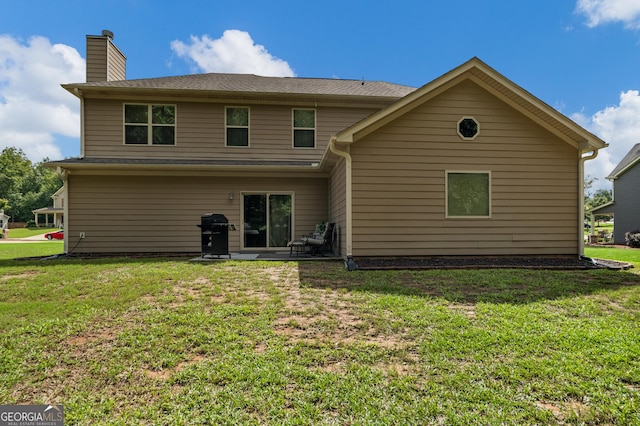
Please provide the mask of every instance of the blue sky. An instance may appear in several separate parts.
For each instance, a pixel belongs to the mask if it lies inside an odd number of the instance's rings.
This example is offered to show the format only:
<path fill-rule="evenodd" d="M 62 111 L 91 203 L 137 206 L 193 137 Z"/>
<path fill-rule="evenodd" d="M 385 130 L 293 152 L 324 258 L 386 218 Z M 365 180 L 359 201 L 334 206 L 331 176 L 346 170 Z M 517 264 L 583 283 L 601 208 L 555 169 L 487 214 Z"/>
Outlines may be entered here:
<path fill-rule="evenodd" d="M 611 187 L 604 178 L 636 142 L 640 144 L 640 5 L 640 0 L 487 0 L 370 2 L 325 0 L 321 2 L 283 1 L 191 1 L 173 2 L 153 0 L 109 1 L 80 0 L 55 2 L 0 0 L 0 147 L 19 146 L 34 161 L 79 155 L 79 101 L 59 87 L 61 83 L 84 82 L 85 36 L 108 29 L 115 33 L 115 42 L 127 57 L 127 79 L 209 72 L 239 72 L 273 75 L 379 80 L 419 87 L 476 55 L 511 80 L 610 143 L 595 161 L 587 163 L 587 173 L 599 179 L 596 187 Z"/>

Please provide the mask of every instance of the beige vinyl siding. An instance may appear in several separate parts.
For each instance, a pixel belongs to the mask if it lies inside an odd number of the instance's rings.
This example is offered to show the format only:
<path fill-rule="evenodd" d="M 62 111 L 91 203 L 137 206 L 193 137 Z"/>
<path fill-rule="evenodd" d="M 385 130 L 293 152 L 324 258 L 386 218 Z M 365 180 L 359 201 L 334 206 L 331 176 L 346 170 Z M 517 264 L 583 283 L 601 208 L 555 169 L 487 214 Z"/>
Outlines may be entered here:
<path fill-rule="evenodd" d="M 311 161 L 320 160 L 330 136 L 371 114 L 375 110 L 358 108 L 354 109 L 347 108 L 317 107 L 317 133 L 316 148 L 297 149 L 292 147 L 292 108 L 281 106 L 257 105 L 245 105 L 251 108 L 249 131 L 250 135 L 250 147 L 225 147 L 225 136 L 224 113 L 226 104 L 208 103 L 172 102 L 168 99 L 154 100 L 145 100 L 137 99 L 134 103 L 169 104 L 176 104 L 176 146 L 163 146 L 123 145 L 123 109 L 124 101 L 97 99 L 86 99 L 85 104 L 85 156 L 90 157 L 119 158 L 224 159 L 303 160 Z"/>
<path fill-rule="evenodd" d="M 86 42 L 86 53 L 87 57 L 86 64 L 86 82 L 107 81 L 107 41 L 106 37 L 87 37 Z"/>
<path fill-rule="evenodd" d="M 74 248 L 78 242 L 79 233 L 84 231 L 86 238 L 75 247 L 75 252 L 90 253 L 138 253 L 142 252 L 157 253 L 200 253 L 200 230 L 197 226 L 203 213 L 223 213 L 238 229 L 229 233 L 229 247 L 231 251 L 240 251 L 241 237 L 241 192 L 251 192 L 292 193 L 294 198 L 294 235 L 298 236 L 312 231 L 316 223 L 326 219 L 328 210 L 327 178 L 300 178 L 292 179 L 261 177 L 256 178 L 230 177 L 226 178 L 212 177 L 113 176 L 92 176 L 71 174 L 68 181 L 69 216 L 66 220 L 66 229 L 69 239 L 69 249 Z M 234 199 L 229 201 L 229 192 L 234 192 Z"/>
<path fill-rule="evenodd" d="M 116 46 L 110 41 L 108 43 L 108 69 L 107 80 L 111 81 L 126 80 L 126 59 Z"/>
<path fill-rule="evenodd" d="M 342 158 L 336 165 L 333 170 L 330 179 L 330 209 L 329 220 L 335 222 L 337 231 L 337 241 L 334 242 L 334 248 L 336 252 L 343 256 L 347 256 L 346 249 L 346 225 L 347 227 L 346 218 L 346 161 Z"/>
<path fill-rule="evenodd" d="M 93 37 L 89 36 L 86 40 L 87 67 L 86 72 L 86 82 L 105 81 L 113 81 L 126 79 L 126 59 L 116 46 L 106 37 L 102 36 L 97 36 Z"/>
<path fill-rule="evenodd" d="M 576 222 L 578 215 L 578 151 L 537 125 L 473 83 L 467 81 L 456 86 L 354 144 L 351 149 L 353 160 L 353 256 L 473 255 L 577 255 L 579 248 Z M 445 181 L 447 171 L 491 171 L 491 217 L 477 219 L 445 218 Z M 456 124 L 462 116 L 472 116 L 480 122 L 480 133 L 474 141 L 464 141 L 457 135 Z"/>

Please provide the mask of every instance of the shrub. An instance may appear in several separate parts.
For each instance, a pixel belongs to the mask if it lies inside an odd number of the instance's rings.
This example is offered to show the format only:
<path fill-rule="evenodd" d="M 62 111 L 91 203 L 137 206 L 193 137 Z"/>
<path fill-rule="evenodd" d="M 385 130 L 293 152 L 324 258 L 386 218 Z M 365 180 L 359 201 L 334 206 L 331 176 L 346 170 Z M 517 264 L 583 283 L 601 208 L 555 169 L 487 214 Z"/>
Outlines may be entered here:
<path fill-rule="evenodd" d="M 631 247 L 638 248 L 640 248 L 640 230 L 634 230 L 636 231 L 626 232 L 625 235 L 625 240 L 627 245 Z"/>

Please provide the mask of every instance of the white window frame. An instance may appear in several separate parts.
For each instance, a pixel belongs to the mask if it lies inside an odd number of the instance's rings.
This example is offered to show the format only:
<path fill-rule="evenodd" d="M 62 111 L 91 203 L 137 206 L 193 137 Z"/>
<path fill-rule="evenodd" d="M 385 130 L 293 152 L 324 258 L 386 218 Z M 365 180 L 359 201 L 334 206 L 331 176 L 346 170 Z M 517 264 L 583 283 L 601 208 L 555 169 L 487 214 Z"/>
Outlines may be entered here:
<path fill-rule="evenodd" d="M 123 145 L 128 146 L 141 146 L 172 147 L 177 145 L 177 111 L 178 109 L 176 104 L 160 103 L 123 103 Z M 147 126 L 147 144 L 131 144 L 126 142 L 126 125 L 135 126 L 143 126 L 143 123 L 126 123 L 126 106 L 128 105 L 147 106 L 148 110 L 147 119 L 148 117 Z M 174 124 L 168 124 L 152 123 L 152 110 L 153 106 L 172 106 L 174 109 Z M 160 127 L 174 127 L 174 144 L 153 144 L 153 126 Z"/>
<path fill-rule="evenodd" d="M 444 196 L 445 200 L 445 217 L 448 219 L 490 219 L 492 216 L 492 172 L 485 170 L 445 170 L 445 192 Z M 488 215 L 474 216 L 476 215 L 449 215 L 449 174 L 486 174 L 488 177 Z"/>
<path fill-rule="evenodd" d="M 232 148 L 249 148 L 251 144 L 251 133 L 250 129 L 251 117 L 251 111 L 250 107 L 246 106 L 234 106 L 230 105 L 225 107 L 224 114 L 224 120 L 225 128 L 224 133 L 225 143 L 225 147 Z M 228 109 L 247 109 L 247 126 L 228 125 L 227 123 L 228 113 Z M 236 145 L 228 145 L 228 129 L 244 129 L 247 128 L 247 145 L 238 146 Z"/>
<path fill-rule="evenodd" d="M 293 108 L 291 117 L 292 119 L 292 147 L 295 149 L 315 149 L 317 144 L 317 110 L 314 108 Z M 295 127 L 295 111 L 314 111 L 314 128 L 302 127 Z M 313 141 L 313 146 L 309 147 L 299 147 L 295 145 L 296 140 L 295 139 L 295 130 L 313 130 L 314 134 Z"/>

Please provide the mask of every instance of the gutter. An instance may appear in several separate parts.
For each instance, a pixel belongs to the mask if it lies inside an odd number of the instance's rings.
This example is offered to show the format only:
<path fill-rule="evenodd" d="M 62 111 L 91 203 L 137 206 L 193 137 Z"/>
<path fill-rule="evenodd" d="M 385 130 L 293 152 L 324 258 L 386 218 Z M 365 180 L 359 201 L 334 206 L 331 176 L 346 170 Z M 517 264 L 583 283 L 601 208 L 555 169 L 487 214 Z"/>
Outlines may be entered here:
<path fill-rule="evenodd" d="M 352 165 L 352 159 L 349 152 L 339 150 L 336 146 L 336 137 L 332 136 L 329 143 L 329 148 L 331 152 L 345 159 L 345 164 L 346 168 L 345 173 L 345 193 L 346 229 L 346 254 L 347 258 L 345 262 L 345 266 L 349 271 L 354 270 L 359 268 L 353 259 L 352 250 L 352 243 L 353 239 L 352 234 Z"/>

